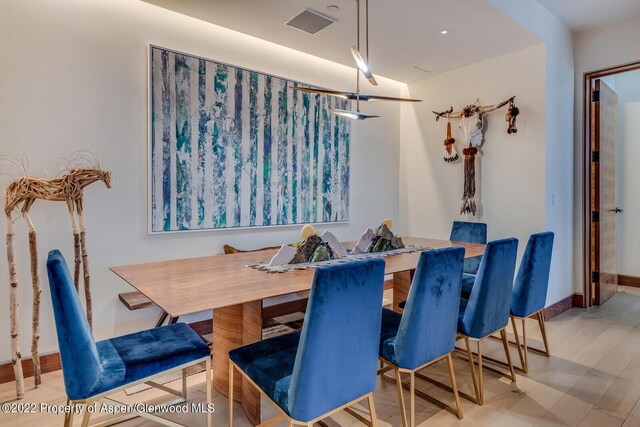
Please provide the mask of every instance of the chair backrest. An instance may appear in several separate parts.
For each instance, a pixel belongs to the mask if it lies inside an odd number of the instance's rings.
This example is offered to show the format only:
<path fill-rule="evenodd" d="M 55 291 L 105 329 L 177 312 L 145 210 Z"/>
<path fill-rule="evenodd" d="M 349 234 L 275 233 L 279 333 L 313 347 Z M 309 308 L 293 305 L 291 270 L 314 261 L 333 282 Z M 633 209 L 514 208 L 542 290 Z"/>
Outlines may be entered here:
<path fill-rule="evenodd" d="M 288 396 L 288 408 L 291 416 L 298 421 L 309 421 L 370 392 L 375 389 L 381 321 L 385 263 L 382 258 L 368 260 L 317 268 L 315 273 L 295 361 Z"/>
<path fill-rule="evenodd" d="M 466 309 L 458 331 L 472 338 L 481 338 L 506 326 L 509 318 L 518 241 L 514 238 L 491 241 L 487 244 Z"/>
<path fill-rule="evenodd" d="M 48 254 L 47 267 L 52 300 L 66 392 L 69 399 L 76 400 L 89 396 L 99 381 L 101 373 L 101 366 L 96 345 L 78 295 L 70 275 L 65 259 L 59 250 L 53 250 Z"/>
<path fill-rule="evenodd" d="M 487 244 L 487 225 L 484 223 L 474 222 L 454 221 L 452 227 L 450 236 L 450 240 L 454 241 L 474 243 Z M 467 258 L 464 260 L 464 273 L 476 274 L 482 257 Z"/>
<path fill-rule="evenodd" d="M 414 369 L 450 352 L 454 349 L 460 303 L 462 271 L 465 250 L 461 246 L 436 250 L 426 251 L 421 254 L 409 292 L 394 346 L 394 355 L 399 367 L 407 369 Z"/>
<path fill-rule="evenodd" d="M 550 232 L 544 232 L 531 235 L 529 240 L 515 280 L 511 305 L 511 313 L 516 316 L 522 317 L 526 317 L 544 308 L 546 301 L 554 237 L 554 233 Z"/>

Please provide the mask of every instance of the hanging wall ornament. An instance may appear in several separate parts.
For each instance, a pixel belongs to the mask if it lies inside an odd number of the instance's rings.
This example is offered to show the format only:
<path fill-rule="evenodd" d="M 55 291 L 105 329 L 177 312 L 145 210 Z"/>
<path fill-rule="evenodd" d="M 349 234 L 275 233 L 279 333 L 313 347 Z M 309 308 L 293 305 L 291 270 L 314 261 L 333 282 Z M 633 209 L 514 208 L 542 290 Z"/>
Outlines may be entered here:
<path fill-rule="evenodd" d="M 451 123 L 448 119 L 447 128 L 447 134 L 444 143 L 445 150 L 444 157 L 445 162 L 453 162 L 458 160 L 459 156 L 454 144 L 455 144 L 455 140 L 452 136 L 451 131 Z"/>
<path fill-rule="evenodd" d="M 460 215 L 469 214 L 475 215 L 477 211 L 477 203 L 475 197 L 476 188 L 475 181 L 475 160 L 484 141 L 484 115 L 503 107 L 509 105 L 506 117 L 508 124 L 507 132 L 511 134 L 517 132 L 515 121 L 519 111 L 514 102 L 514 96 L 498 104 L 486 106 L 481 106 L 479 100 L 457 112 L 453 112 L 453 107 L 446 111 L 439 112 L 433 111 L 437 121 L 442 117 L 448 117 L 447 130 L 445 161 L 450 162 L 455 160 L 448 160 L 451 153 L 455 153 L 454 140 L 451 136 L 450 118 L 460 118 L 458 126 L 463 136 L 464 142 L 464 187 Z"/>
<path fill-rule="evenodd" d="M 505 116 L 506 120 L 508 124 L 507 134 L 517 133 L 518 131 L 516 127 L 516 118 L 519 113 L 519 110 L 515 103 L 513 99 L 511 99 Z"/>

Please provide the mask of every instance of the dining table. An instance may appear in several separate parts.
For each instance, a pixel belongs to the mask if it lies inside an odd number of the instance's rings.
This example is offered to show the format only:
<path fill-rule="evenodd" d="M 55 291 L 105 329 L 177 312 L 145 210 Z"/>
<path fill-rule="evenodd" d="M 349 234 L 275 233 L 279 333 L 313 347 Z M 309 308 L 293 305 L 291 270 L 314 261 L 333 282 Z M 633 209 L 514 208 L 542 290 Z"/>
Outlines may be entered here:
<path fill-rule="evenodd" d="M 167 260 L 133 265 L 115 266 L 110 268 L 113 272 L 144 295 L 173 318 L 203 311 L 212 311 L 213 332 L 212 345 L 213 360 L 211 373 L 214 387 L 219 393 L 227 397 L 231 394 L 229 390 L 229 350 L 262 340 L 262 300 L 269 298 L 310 290 L 315 268 L 297 269 L 280 273 L 271 273 L 248 266 L 257 263 L 268 263 L 278 250 L 271 249 L 262 251 Z M 406 300 L 421 251 L 456 246 L 465 247 L 465 258 L 482 256 L 486 245 L 416 237 L 403 237 L 404 245 L 422 248 L 413 252 L 385 256 L 385 275 L 393 275 L 393 310 L 400 311 L 399 303 Z M 243 411 L 254 426 L 261 422 L 261 405 L 259 392 L 236 373 L 234 380 L 233 398 L 242 404 Z M 357 242 L 345 242 L 344 247 L 351 248 Z"/>

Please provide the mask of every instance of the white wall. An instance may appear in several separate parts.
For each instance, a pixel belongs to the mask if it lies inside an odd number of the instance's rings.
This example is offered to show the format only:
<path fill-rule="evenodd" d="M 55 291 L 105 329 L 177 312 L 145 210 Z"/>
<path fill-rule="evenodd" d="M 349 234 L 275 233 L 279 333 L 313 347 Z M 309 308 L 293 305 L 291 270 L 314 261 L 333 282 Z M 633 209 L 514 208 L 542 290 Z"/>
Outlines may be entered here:
<path fill-rule="evenodd" d="M 408 234 L 448 238 L 453 219 L 487 222 L 489 240 L 516 236 L 519 240 L 519 255 L 523 252 L 530 234 L 546 229 L 545 206 L 545 167 L 546 155 L 545 132 L 545 45 L 541 44 L 536 46 L 421 80 L 407 86 L 411 96 L 424 99 L 423 103 L 403 106 L 401 121 L 400 181 L 401 223 L 408 225 Z M 446 133 L 446 120 L 436 121 L 432 111 L 442 111 L 452 106 L 456 109 L 474 102 L 478 96 L 482 104 L 491 104 L 503 100 L 517 94 L 516 102 L 521 112 L 517 120 L 518 133 L 508 135 L 504 109 L 488 114 L 485 123 L 485 141 L 476 160 L 476 180 L 479 211 L 476 217 L 459 215 L 463 186 L 463 160 L 453 163 L 443 162 L 443 143 Z M 458 120 L 452 120 L 453 135 L 460 155 L 463 145 L 463 137 L 457 126 Z"/>
<path fill-rule="evenodd" d="M 637 220 L 640 215 L 640 170 L 638 166 L 640 162 L 640 69 L 610 76 L 609 77 L 618 96 L 616 157 L 617 155 L 617 196 L 618 206 L 624 211 L 617 216 L 618 273 L 623 275 L 640 276 L 640 265 L 637 260 L 640 249 L 640 224 Z"/>
<path fill-rule="evenodd" d="M 158 311 L 152 308 L 130 313 L 117 301 L 117 294 L 132 289 L 108 270 L 110 266 L 165 259 L 221 253 L 223 243 L 249 248 L 294 241 L 299 235 L 298 227 L 248 231 L 227 231 L 147 236 L 147 79 L 148 45 L 153 44 L 289 78 L 337 89 L 352 89 L 355 82 L 353 69 L 134 0 L 61 0 L 56 2 L 42 1 L 2 2 L 0 6 L 0 50 L 2 57 L 0 64 L 0 153 L 18 157 L 25 153 L 29 159 L 29 174 L 43 175 L 46 169 L 54 175 L 59 159 L 77 150 L 94 150 L 105 168 L 114 172 L 113 188 L 109 191 L 99 184 L 86 189 L 85 206 L 92 274 L 95 332 L 97 339 L 152 326 Z M 352 124 L 351 223 L 328 226 L 340 239 L 354 239 L 367 227 L 377 224 L 384 217 L 398 218 L 399 105 L 392 103 L 366 105 L 368 111 L 380 114 L 383 118 Z M 63 203 L 37 202 L 32 209 L 32 217 L 38 229 L 42 287 L 42 326 L 41 353 L 54 351 L 57 346 L 44 260 L 49 249 L 60 248 L 69 260 L 73 254 L 69 218 Z M 30 338 L 31 298 L 25 226 L 18 221 L 16 238 L 21 298 L 21 349 L 24 357 L 28 357 Z M 0 264 L 0 276 L 5 284 L 0 289 L 0 362 L 10 359 L 7 300 L 8 294 L 6 261 Z M 380 77 L 377 92 L 397 96 L 403 84 Z M 0 181 L 4 186 L 9 180 L 3 176 Z M 3 248 L 0 259 L 7 259 Z"/>
<path fill-rule="evenodd" d="M 582 198 L 583 190 L 582 179 L 583 167 L 582 162 L 583 140 L 583 130 L 584 74 L 590 72 L 628 63 L 640 61 L 640 34 L 640 20 L 634 20 L 590 31 L 578 33 L 574 37 L 575 88 L 574 107 L 575 105 L 574 126 L 574 219 L 574 290 L 579 293 L 583 292 L 583 261 L 582 246 L 583 242 L 582 221 Z"/>
<path fill-rule="evenodd" d="M 535 0 L 490 0 L 492 4 L 540 38 L 546 44 L 546 106 L 545 110 L 546 132 L 545 138 L 546 144 L 545 180 L 546 184 L 546 228 L 555 233 L 554 248 L 550 276 L 550 286 L 547 298 L 547 304 L 553 303 L 569 296 L 573 293 L 572 285 L 574 276 L 572 266 L 574 249 L 573 184 L 574 173 L 572 155 L 573 130 L 570 124 L 573 120 L 573 82 L 574 70 L 572 36 L 569 30 L 550 12 Z"/>

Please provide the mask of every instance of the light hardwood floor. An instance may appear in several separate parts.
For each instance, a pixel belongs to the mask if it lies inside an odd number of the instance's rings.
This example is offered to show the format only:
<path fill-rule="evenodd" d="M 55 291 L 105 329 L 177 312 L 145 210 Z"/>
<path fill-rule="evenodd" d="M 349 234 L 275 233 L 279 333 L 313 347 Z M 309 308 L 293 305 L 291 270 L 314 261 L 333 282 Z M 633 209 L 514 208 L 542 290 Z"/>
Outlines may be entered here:
<path fill-rule="evenodd" d="M 573 309 L 548 322 L 548 329 L 552 358 L 546 358 L 530 352 L 530 374 L 518 374 L 516 385 L 487 371 L 485 377 L 485 404 L 482 408 L 463 399 L 464 419 L 460 421 L 451 414 L 417 398 L 416 422 L 421 426 L 574 426 L 623 427 L 640 426 L 640 289 L 620 287 L 620 292 L 604 305 L 587 310 Z M 27 380 L 26 402 L 46 403 L 64 405 L 65 397 L 61 371 L 43 375 L 43 385 L 38 389 L 32 389 L 31 380 Z M 397 397 L 394 384 L 380 381 L 374 397 L 380 426 L 401 426 Z M 0 414 L 0 426 L 61 426 L 64 416 L 40 413 L 30 414 Z M 190 402 L 205 401 L 204 376 L 200 374 L 188 378 Z M 227 400 L 214 392 L 214 426 L 226 426 Z M 459 387 L 469 394 L 472 389 L 468 366 L 461 360 L 455 360 Z M 166 416 L 179 422 L 195 426 L 204 425 L 204 414 L 189 413 Z M 361 424 L 344 412 L 326 421 L 329 426 L 356 426 Z M 427 383 L 419 382 L 418 386 L 429 393 L 450 403 L 452 397 Z M 119 394 L 118 398 L 125 402 L 156 398 L 161 395 L 153 390 L 130 397 Z M 10 402 L 14 395 L 14 384 L 0 384 L 0 402 Z M 446 383 L 448 377 L 445 363 L 424 372 Z M 530 345 L 541 345 L 535 321 L 529 321 L 527 333 Z M 486 340 L 486 355 L 500 358 L 502 350 L 500 343 Z M 237 404 L 235 426 L 242 427 L 250 426 Z M 126 426 L 154 426 L 151 422 L 137 419 L 119 425 Z M 276 413 L 269 405 L 263 405 L 263 420 Z M 512 346 L 512 358 L 517 359 L 515 350 Z"/>

